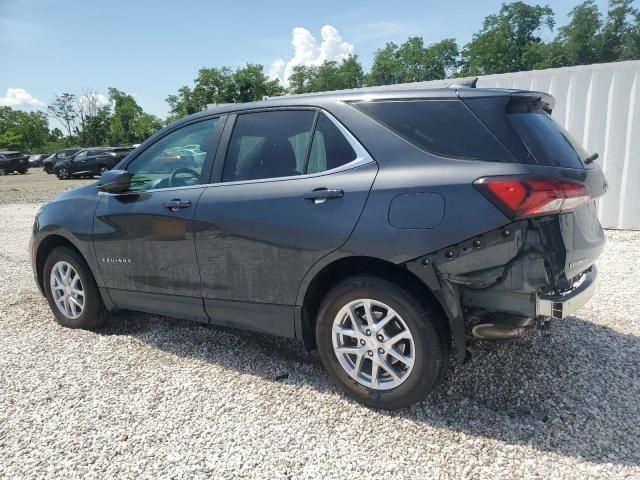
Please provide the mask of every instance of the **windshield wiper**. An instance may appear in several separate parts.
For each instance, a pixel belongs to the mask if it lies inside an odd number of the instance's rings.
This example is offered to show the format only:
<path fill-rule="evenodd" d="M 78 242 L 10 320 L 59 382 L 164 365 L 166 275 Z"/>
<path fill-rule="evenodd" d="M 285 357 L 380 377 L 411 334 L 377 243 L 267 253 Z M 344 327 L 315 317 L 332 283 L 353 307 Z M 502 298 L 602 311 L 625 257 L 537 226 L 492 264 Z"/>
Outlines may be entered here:
<path fill-rule="evenodd" d="M 583 163 L 587 165 L 590 164 L 600 157 L 598 153 L 594 153 L 585 158 L 583 162 Z"/>

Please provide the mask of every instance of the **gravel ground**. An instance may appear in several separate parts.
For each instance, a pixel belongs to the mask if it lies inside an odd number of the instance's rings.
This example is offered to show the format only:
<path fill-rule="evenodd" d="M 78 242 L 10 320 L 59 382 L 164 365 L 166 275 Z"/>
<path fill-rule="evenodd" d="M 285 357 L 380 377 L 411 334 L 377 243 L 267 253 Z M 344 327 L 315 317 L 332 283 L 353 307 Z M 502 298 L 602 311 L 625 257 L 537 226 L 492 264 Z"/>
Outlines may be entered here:
<path fill-rule="evenodd" d="M 640 284 L 634 274 L 640 271 L 640 232 L 607 232 L 608 244 L 599 265 L 601 275 L 598 294 L 577 316 L 552 324 L 550 337 L 532 335 L 513 344 L 498 345 L 471 340 L 472 362 L 452 368 L 445 383 L 426 402 L 393 414 L 371 410 L 349 400 L 332 385 L 315 352 L 307 353 L 300 343 L 247 332 L 216 328 L 150 315 L 133 313 L 118 315 L 99 333 L 59 328 L 33 281 L 26 244 L 36 204 L 0 204 L 0 478 L 34 478 L 355 478 L 360 476 L 384 478 L 640 478 Z"/>
<path fill-rule="evenodd" d="M 40 203 L 51 199 L 61 192 L 97 181 L 94 179 L 81 179 L 59 180 L 53 175 L 47 174 L 40 168 L 32 168 L 24 175 L 13 174 L 0 176 L 0 205 L 12 203 Z"/>

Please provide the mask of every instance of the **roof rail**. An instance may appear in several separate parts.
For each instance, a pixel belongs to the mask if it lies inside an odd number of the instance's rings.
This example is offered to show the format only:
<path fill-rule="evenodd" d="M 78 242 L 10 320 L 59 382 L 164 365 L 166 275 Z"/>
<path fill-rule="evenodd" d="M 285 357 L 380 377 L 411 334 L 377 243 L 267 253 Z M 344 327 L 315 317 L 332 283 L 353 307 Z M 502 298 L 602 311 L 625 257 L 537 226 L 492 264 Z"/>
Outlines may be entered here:
<path fill-rule="evenodd" d="M 477 80 L 478 82 L 478 77 L 474 77 L 472 78 L 462 79 L 453 83 L 448 86 L 448 88 L 476 88 Z"/>

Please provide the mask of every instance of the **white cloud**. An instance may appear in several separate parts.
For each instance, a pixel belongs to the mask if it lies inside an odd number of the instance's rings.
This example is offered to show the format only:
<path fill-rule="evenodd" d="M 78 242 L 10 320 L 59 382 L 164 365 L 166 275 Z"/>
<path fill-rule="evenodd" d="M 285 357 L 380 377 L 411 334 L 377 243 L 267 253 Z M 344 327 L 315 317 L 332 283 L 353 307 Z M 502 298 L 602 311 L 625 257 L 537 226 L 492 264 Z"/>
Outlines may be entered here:
<path fill-rule="evenodd" d="M 5 106 L 21 108 L 22 107 L 40 108 L 45 107 L 45 104 L 30 94 L 24 88 L 8 88 L 5 96 L 0 98 L 0 106 Z"/>
<path fill-rule="evenodd" d="M 336 28 L 330 25 L 326 25 L 321 28 L 321 34 L 322 40 L 319 44 L 310 31 L 302 27 L 295 27 L 292 32 L 292 43 L 294 50 L 294 54 L 292 58 L 287 61 L 283 58 L 279 58 L 273 62 L 269 71 L 270 78 L 278 78 L 285 86 L 294 66 L 299 65 L 312 66 L 321 64 L 326 60 L 341 60 L 346 58 L 354 53 L 354 46 L 346 41 L 343 41 Z"/>

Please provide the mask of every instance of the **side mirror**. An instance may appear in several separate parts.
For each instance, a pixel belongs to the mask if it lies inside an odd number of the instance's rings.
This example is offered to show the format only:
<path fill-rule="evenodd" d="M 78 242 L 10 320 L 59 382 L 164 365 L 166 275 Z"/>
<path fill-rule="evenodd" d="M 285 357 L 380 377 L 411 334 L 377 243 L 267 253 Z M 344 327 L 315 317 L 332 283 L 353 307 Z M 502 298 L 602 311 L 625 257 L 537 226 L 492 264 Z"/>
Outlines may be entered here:
<path fill-rule="evenodd" d="M 102 174 L 97 183 L 97 189 L 102 192 L 109 193 L 122 193 L 127 191 L 130 187 L 130 174 L 125 170 L 109 170 Z"/>

